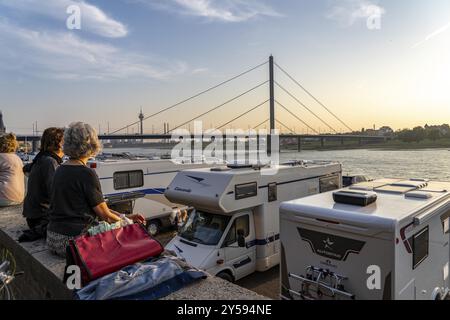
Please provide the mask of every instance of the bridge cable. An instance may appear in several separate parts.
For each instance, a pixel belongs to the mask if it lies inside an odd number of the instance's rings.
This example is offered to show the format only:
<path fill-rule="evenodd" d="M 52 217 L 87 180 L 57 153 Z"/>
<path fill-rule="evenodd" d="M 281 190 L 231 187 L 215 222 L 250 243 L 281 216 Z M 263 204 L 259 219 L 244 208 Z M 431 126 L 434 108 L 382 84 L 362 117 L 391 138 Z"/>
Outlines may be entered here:
<path fill-rule="evenodd" d="M 275 101 L 278 105 L 284 109 L 289 113 L 295 118 L 301 122 L 307 127 L 317 134 L 319 134 L 319 132 L 317 131 L 302 120 L 296 115 L 293 113 L 287 108 L 276 100 Z"/>
<path fill-rule="evenodd" d="M 283 73 L 295 83 L 313 99 L 327 111 L 342 124 L 352 132 L 354 130 L 350 127 L 335 114 L 327 107 L 320 101 L 309 91 L 303 86 L 294 78 L 286 71 L 279 65 L 276 63 L 274 63 Z"/>
<path fill-rule="evenodd" d="M 265 123 L 269 121 L 270 119 L 269 118 L 265 120 L 256 126 L 252 128 L 255 129 L 256 129 L 261 126 Z"/>
<path fill-rule="evenodd" d="M 290 132 L 295 134 L 295 131 L 290 128 L 282 122 L 276 119 L 277 124 L 278 123 L 290 131 Z"/>
<path fill-rule="evenodd" d="M 275 80 L 275 84 L 282 90 L 297 102 L 313 115 L 324 124 L 330 128 L 330 129 L 336 133 L 338 133 L 335 129 L 324 120 L 315 113 L 297 98 L 291 93 L 277 82 Z"/>
<path fill-rule="evenodd" d="M 223 103 L 199 115 L 175 127 L 169 131 L 167 132 L 169 133 L 174 131 L 175 130 L 180 128 L 189 123 L 198 119 L 232 102 L 251 92 L 268 83 L 269 82 L 268 80 L 242 93 Z"/>
<path fill-rule="evenodd" d="M 216 129 L 220 129 L 237 120 L 246 115 L 262 106 L 268 102 L 269 102 L 270 99 L 267 99 L 267 100 L 261 103 L 254 107 L 231 120 L 220 126 Z"/>
<path fill-rule="evenodd" d="M 172 109 L 178 106 L 196 98 L 200 96 L 218 88 L 247 74 L 269 63 L 266 61 L 252 68 L 222 82 L 187 98 L 170 106 L 152 114 L 144 118 L 143 121 L 147 120 Z M 108 134 L 114 134 L 118 132 L 122 131 L 132 126 L 140 123 L 140 120 L 116 130 Z"/>

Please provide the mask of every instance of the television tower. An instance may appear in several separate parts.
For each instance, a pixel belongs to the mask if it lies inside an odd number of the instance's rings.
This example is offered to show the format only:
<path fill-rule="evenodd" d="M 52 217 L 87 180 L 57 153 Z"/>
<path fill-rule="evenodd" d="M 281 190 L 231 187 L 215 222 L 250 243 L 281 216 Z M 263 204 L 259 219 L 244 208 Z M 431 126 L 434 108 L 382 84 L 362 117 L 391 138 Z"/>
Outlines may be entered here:
<path fill-rule="evenodd" d="M 140 135 L 143 135 L 144 133 L 143 126 L 143 122 L 145 117 L 143 113 L 142 106 L 141 108 L 138 118 L 139 116 L 140 124 Z"/>

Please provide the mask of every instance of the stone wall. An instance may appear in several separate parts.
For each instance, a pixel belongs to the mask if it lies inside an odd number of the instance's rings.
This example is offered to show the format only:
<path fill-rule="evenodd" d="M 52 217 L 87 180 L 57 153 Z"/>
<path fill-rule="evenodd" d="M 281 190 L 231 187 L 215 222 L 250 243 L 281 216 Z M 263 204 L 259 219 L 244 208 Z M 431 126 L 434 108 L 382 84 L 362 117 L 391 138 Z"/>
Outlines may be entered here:
<path fill-rule="evenodd" d="M 22 210 L 21 206 L 16 207 L 0 208 L 0 249 L 5 248 L 11 252 L 15 258 L 17 265 L 16 271 L 23 271 L 24 274 L 16 278 L 11 285 L 16 299 L 72 299 L 72 292 L 63 284 L 62 280 L 65 264 L 65 260 L 51 254 L 42 240 L 31 243 L 18 243 L 17 240 L 23 230 L 27 229 L 25 221 L 21 214 Z M 174 293 L 166 297 L 167 300 L 247 300 L 266 299 L 266 298 L 248 290 L 215 277 L 210 276 L 206 279 L 196 283 Z"/>

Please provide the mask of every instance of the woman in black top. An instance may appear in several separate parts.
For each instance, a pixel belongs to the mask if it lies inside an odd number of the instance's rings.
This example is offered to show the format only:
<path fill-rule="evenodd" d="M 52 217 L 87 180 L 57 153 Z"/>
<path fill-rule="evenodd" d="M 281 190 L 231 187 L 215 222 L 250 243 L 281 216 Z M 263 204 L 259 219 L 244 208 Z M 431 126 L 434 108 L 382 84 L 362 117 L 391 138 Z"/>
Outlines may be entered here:
<path fill-rule="evenodd" d="M 62 162 L 62 158 L 64 154 L 62 150 L 64 131 L 62 128 L 47 128 L 42 135 L 40 151 L 34 159 L 32 163 L 24 167 L 24 173 L 28 176 L 27 189 L 27 194 L 23 206 L 23 215 L 26 219 L 28 226 L 31 230 L 26 230 L 19 238 L 20 242 L 32 241 L 46 237 L 46 230 L 48 222 L 48 213 L 50 206 L 50 196 L 55 172 Z"/>
<path fill-rule="evenodd" d="M 51 202 L 50 221 L 47 230 L 47 244 L 52 252 L 60 256 L 64 257 L 69 240 L 82 234 L 97 218 L 112 223 L 122 220 L 121 214 L 109 209 L 104 200 L 99 180 L 95 172 L 86 166 L 88 159 L 98 153 L 100 146 L 96 131 L 88 124 L 78 122 L 71 124 L 64 134 L 64 153 L 71 159 L 58 168 L 54 177 Z M 145 225 L 145 218 L 140 215 L 128 215 L 127 218 Z"/>

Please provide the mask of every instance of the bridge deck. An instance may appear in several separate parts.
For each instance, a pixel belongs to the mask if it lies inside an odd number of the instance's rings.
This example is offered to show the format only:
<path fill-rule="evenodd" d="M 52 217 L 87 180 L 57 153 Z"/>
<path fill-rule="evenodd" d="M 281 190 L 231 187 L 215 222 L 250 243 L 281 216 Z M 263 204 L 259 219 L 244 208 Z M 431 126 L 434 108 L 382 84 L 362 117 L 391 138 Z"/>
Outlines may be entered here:
<path fill-rule="evenodd" d="M 359 139 L 373 141 L 383 141 L 387 139 L 386 137 L 382 136 L 353 135 L 330 135 L 332 134 L 316 135 L 292 134 L 287 135 L 281 134 L 283 135 L 279 135 L 280 139 L 292 138 L 297 139 L 340 139 L 355 140 Z M 178 135 L 156 134 L 147 134 L 145 135 L 99 135 L 99 140 L 165 140 L 172 139 Z M 40 141 L 40 136 L 28 136 L 20 135 L 16 138 L 20 141 Z M 233 136 L 244 138 L 249 136 L 248 134 L 237 134 Z M 198 139 L 200 136 L 191 135 L 191 139 Z M 222 138 L 226 138 L 225 134 Z"/>

